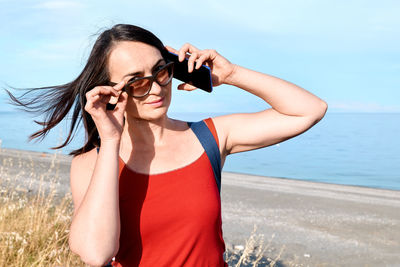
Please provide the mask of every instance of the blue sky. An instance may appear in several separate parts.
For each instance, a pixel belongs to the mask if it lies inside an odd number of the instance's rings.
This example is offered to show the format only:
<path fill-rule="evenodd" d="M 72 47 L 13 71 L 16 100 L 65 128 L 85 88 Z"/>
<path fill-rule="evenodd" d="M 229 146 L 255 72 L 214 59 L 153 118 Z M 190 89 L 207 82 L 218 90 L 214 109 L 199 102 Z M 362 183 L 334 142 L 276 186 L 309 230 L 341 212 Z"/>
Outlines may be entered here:
<path fill-rule="evenodd" d="M 136 24 L 152 31 L 166 44 L 178 48 L 187 41 L 200 48 L 213 48 L 234 63 L 290 81 L 308 90 L 328 102 L 330 112 L 400 112 L 400 5 L 400 1 L 321 1 L 313 0 L 295 1 L 246 1 L 228 0 L 180 1 L 176 0 L 158 1 L 92 1 L 56 1 L 0 0 L 0 83 L 20 87 L 34 87 L 66 83 L 73 79 L 82 69 L 97 32 L 118 23 Z M 181 92 L 175 91 L 171 111 L 180 112 L 201 112 L 205 111 L 224 112 L 257 111 L 269 106 L 261 100 L 237 88 L 220 85 L 211 95 L 203 92 Z M 5 97 L 1 91 L 1 100 Z"/>

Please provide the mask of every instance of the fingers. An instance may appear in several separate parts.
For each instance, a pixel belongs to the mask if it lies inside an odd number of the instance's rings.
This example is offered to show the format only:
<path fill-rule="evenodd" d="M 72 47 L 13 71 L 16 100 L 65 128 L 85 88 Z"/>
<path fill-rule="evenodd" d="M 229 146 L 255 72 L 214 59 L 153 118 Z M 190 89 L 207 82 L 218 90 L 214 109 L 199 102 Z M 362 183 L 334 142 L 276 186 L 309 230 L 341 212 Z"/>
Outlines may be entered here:
<path fill-rule="evenodd" d="M 188 60 L 188 72 L 191 73 L 194 69 L 198 69 L 204 64 L 211 62 L 216 58 L 217 54 L 218 53 L 214 50 L 210 49 L 200 50 L 194 46 L 188 43 L 185 43 L 179 50 L 179 51 L 174 49 L 170 47 L 168 47 L 169 51 L 173 52 L 177 54 L 178 54 L 179 60 L 180 62 L 184 60 L 186 56 Z"/>
<path fill-rule="evenodd" d="M 113 85 L 113 89 L 115 89 L 118 93 L 118 95 L 116 96 L 111 96 L 111 97 L 108 103 L 113 104 L 113 105 L 117 103 L 120 95 L 122 92 L 122 90 L 126 83 L 125 81 L 121 81 L 121 82 L 114 86 Z"/>
<path fill-rule="evenodd" d="M 125 111 L 126 106 L 127 104 L 128 96 L 126 92 L 122 92 L 120 95 L 120 97 L 118 99 L 118 104 L 117 102 L 115 110 L 118 110 Z"/>
<path fill-rule="evenodd" d="M 220 69 L 224 69 L 225 66 L 220 66 L 218 65 L 226 65 L 226 63 L 222 61 L 224 60 L 228 63 L 225 59 L 221 60 L 221 58 L 216 50 L 210 49 L 200 50 L 194 46 L 188 43 L 186 43 L 178 50 L 168 46 L 165 46 L 167 50 L 174 53 L 178 55 L 179 62 L 182 62 L 186 58 L 188 61 L 188 72 L 191 73 L 196 69 L 200 69 L 202 65 L 208 66 L 211 70 L 211 72 L 215 71 L 215 63 L 219 63 L 217 65 Z M 193 85 L 187 84 L 182 84 L 178 86 L 178 89 L 190 91 L 196 89 Z"/>
<path fill-rule="evenodd" d="M 94 88 L 88 92 L 86 94 L 86 98 L 87 102 L 85 106 L 85 110 L 90 113 L 91 110 L 97 106 L 103 99 L 103 103 L 106 96 L 108 102 L 109 98 L 112 95 L 113 91 L 111 88 L 108 88 L 101 86 Z M 113 93 L 116 94 L 116 93 L 117 92 Z"/>
<path fill-rule="evenodd" d="M 174 53 L 178 55 L 178 59 L 181 63 L 185 58 L 188 58 L 188 71 L 189 73 L 193 71 L 195 62 L 198 56 L 197 51 L 199 51 L 197 48 L 187 43 L 179 50 L 177 50 L 169 46 L 165 46 L 166 49 L 170 52 Z M 186 54 L 190 53 L 189 54 L 189 55 Z"/>
<path fill-rule="evenodd" d="M 120 95 L 123 87 L 125 84 L 124 80 L 113 87 L 109 86 L 98 86 L 87 92 L 85 96 L 86 96 L 87 102 L 85 106 L 85 110 L 89 112 L 91 110 L 95 107 L 96 109 L 100 107 L 105 108 L 106 104 L 108 103 L 112 104 L 116 104 Z"/>
<path fill-rule="evenodd" d="M 210 57 L 206 54 L 201 55 L 197 60 L 196 59 L 195 69 L 199 69 L 203 63 Z"/>
<path fill-rule="evenodd" d="M 177 87 L 179 90 L 192 91 L 198 88 L 194 86 L 187 83 L 183 83 L 177 86 L 179 87 Z"/>
<path fill-rule="evenodd" d="M 179 51 L 171 47 L 166 45 L 165 48 L 170 52 L 177 54 L 179 53 Z"/>
<path fill-rule="evenodd" d="M 113 96 L 118 97 L 121 91 L 120 89 L 119 91 L 110 86 L 98 86 L 86 93 L 86 96 L 87 100 L 93 100 L 101 97 L 102 96 Z"/>
<path fill-rule="evenodd" d="M 187 53 L 191 54 L 195 52 L 197 52 L 201 51 L 194 46 L 188 43 L 185 43 L 178 52 L 179 61 L 182 62 L 185 58 Z"/>
<path fill-rule="evenodd" d="M 113 87 L 114 89 L 118 91 L 122 90 L 126 83 L 126 82 L 127 81 L 123 80 L 114 86 Z"/>
<path fill-rule="evenodd" d="M 178 57 L 180 62 L 182 62 L 185 58 L 186 56 L 188 59 L 188 71 L 190 74 L 193 70 L 197 59 L 198 59 L 200 50 L 194 46 L 188 43 L 187 43 L 183 45 L 179 51 L 177 51 Z"/>
<path fill-rule="evenodd" d="M 189 57 L 188 62 L 188 72 L 191 73 L 193 71 L 194 67 L 194 65 L 198 57 L 198 53 L 197 52 L 193 52 Z"/>

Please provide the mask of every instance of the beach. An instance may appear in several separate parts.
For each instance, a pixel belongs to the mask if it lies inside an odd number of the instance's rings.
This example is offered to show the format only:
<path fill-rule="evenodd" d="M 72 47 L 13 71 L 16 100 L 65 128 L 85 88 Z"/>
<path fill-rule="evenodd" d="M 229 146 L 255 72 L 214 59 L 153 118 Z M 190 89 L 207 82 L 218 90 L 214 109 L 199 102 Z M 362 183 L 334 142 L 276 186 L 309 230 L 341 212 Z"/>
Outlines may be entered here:
<path fill-rule="evenodd" d="M 304 181 L 253 176 L 231 173 L 224 173 L 222 179 L 223 227 L 225 239 L 227 243 L 237 244 L 246 238 L 253 229 L 253 225 L 257 225 L 257 232 L 264 235 L 266 240 L 271 240 L 271 252 L 269 256 L 275 256 L 284 247 L 282 254 L 280 258 L 284 266 L 292 264 L 300 264 L 297 266 L 400 266 L 400 192 L 387 190 L 308 182 Z"/>
<path fill-rule="evenodd" d="M 242 250 L 256 226 L 255 236 L 258 241 L 264 240 L 265 258 L 277 259 L 277 266 L 400 266 L 400 191 L 319 183 L 305 181 L 222 172 L 222 210 L 223 232 L 227 248 L 231 250 Z M 51 170 L 57 173 L 57 196 L 62 197 L 69 192 L 69 169 L 71 157 L 65 155 L 34 152 L 1 148 L 0 152 L 1 174 L 8 173 L 7 177 L 14 176 L 15 190 L 35 195 L 41 183 L 51 186 L 52 182 L 48 179 L 49 175 L 40 176 L 42 181 L 29 179 L 32 171 L 45 174 Z M 2 175 L 0 185 L 7 185 L 6 180 Z"/>

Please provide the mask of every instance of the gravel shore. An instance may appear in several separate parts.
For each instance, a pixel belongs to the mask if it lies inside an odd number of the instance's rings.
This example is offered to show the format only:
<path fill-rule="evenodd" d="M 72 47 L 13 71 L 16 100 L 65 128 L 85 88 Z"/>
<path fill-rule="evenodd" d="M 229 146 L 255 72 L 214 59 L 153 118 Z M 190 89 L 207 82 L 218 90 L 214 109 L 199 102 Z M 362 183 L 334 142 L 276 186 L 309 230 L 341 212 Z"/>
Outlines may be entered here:
<path fill-rule="evenodd" d="M 223 172 L 222 179 L 222 213 L 224 237 L 228 248 L 240 249 L 252 233 L 255 225 L 257 238 L 264 237 L 266 249 L 265 255 L 273 259 L 279 257 L 277 266 L 400 266 L 400 191 L 387 190 L 329 184 Z M 0 185 L 6 185 L 11 176 L 17 184 L 15 190 L 34 194 L 39 188 L 40 180 L 48 185 L 52 184 L 51 177 L 58 176 L 57 185 L 57 195 L 61 197 L 69 193 L 69 169 L 71 157 L 59 154 L 53 154 L 7 149 L 2 148 L 0 152 Z"/>

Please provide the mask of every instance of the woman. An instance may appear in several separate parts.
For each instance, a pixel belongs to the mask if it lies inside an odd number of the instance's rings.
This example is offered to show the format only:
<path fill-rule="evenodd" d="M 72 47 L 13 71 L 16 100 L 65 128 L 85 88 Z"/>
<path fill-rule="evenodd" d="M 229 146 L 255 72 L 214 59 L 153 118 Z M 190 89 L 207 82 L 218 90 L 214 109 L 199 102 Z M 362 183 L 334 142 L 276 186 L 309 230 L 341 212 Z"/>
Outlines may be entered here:
<path fill-rule="evenodd" d="M 186 122 L 168 118 L 167 113 L 171 98 L 171 74 L 166 57 L 167 50 L 178 54 L 181 61 L 188 56 L 190 72 L 204 64 L 211 68 L 213 86 L 228 84 L 240 88 L 265 100 L 272 108 L 252 114 L 235 114 L 216 117 L 205 120 L 208 129 L 218 145 L 222 166 L 227 155 L 269 146 L 303 133 L 322 119 L 327 109 L 326 103 L 306 90 L 283 80 L 247 69 L 231 63 L 214 50 L 200 50 L 188 43 L 178 50 L 169 47 L 165 48 L 159 39 L 149 32 L 136 26 L 119 24 L 104 32 L 98 37 L 84 70 L 76 80 L 46 94 L 60 99 L 46 110 L 50 114 L 43 130 L 33 137 L 43 135 L 61 120 L 75 103 L 70 135 L 63 145 L 68 143 L 76 126 L 77 119 L 82 116 L 88 140 L 84 147 L 76 151 L 71 166 L 71 188 L 73 197 L 74 211 L 69 238 L 70 248 L 91 266 L 104 266 L 115 256 L 114 266 L 226 266 L 223 259 L 224 245 L 222 237 L 220 199 L 214 171 L 199 139 Z M 149 76 L 153 76 L 134 88 L 130 86 L 133 80 Z M 177 89 L 190 90 L 196 89 L 188 84 L 180 84 Z M 113 110 L 106 109 L 108 103 L 116 104 Z M 34 101 L 23 105 L 38 103 Z"/>

